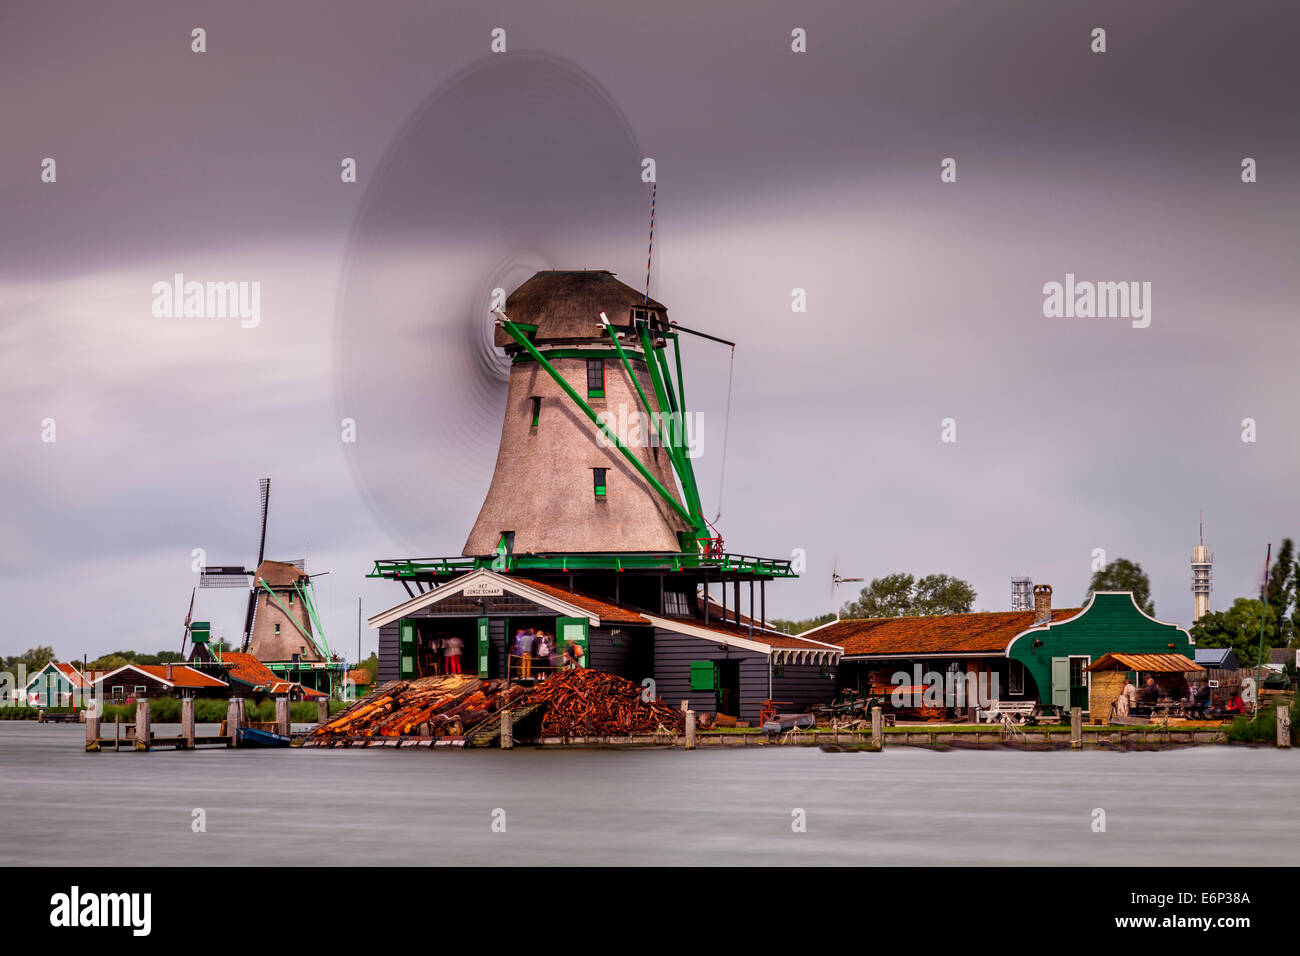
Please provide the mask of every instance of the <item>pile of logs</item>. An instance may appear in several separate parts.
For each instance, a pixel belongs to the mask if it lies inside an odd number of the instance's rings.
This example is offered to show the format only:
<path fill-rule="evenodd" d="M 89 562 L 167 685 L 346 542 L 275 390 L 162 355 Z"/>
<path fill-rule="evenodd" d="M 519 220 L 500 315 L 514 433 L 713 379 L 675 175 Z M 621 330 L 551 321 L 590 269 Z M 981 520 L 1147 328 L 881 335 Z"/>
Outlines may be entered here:
<path fill-rule="evenodd" d="M 540 727 L 544 736 L 600 736 L 655 733 L 662 730 L 678 733 L 684 732 L 685 714 L 658 700 L 644 700 L 642 688 L 622 678 L 602 672 L 579 668 L 557 672 L 538 685 L 522 699 L 525 704 L 546 703 Z"/>
<path fill-rule="evenodd" d="M 499 680 L 484 680 L 456 675 L 444 677 L 395 682 L 381 688 L 314 731 L 315 737 L 392 737 L 413 735 L 423 737 L 461 736 L 478 723 L 522 697 L 525 689 Z"/>

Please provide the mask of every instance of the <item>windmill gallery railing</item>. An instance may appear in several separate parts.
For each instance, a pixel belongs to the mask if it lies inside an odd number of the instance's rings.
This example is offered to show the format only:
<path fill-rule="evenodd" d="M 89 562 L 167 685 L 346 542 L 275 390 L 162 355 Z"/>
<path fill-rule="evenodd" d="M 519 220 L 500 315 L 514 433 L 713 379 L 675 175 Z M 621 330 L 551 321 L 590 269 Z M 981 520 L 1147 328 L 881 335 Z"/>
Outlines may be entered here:
<path fill-rule="evenodd" d="M 797 578 L 790 560 L 709 551 L 704 553 L 640 553 L 496 554 L 482 556 L 376 560 L 369 577 L 393 580 L 435 580 L 481 569 L 493 570 L 505 573 L 541 570 L 566 572 L 587 570 L 642 571 L 669 571 L 698 570 L 763 578 Z"/>

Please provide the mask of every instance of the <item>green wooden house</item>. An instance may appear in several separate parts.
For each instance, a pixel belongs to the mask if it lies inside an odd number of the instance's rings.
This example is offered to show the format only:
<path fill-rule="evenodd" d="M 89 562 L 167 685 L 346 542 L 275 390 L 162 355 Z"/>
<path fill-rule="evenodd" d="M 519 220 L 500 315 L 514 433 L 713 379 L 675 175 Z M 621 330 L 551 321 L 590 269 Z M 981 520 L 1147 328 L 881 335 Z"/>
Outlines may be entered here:
<path fill-rule="evenodd" d="M 1155 654 L 1178 654 L 1194 659 L 1195 651 L 1188 632 L 1174 624 L 1160 622 L 1145 614 L 1136 604 L 1131 592 L 1098 592 L 1077 615 L 1032 628 L 1013 639 L 1005 652 L 1009 661 L 1019 663 L 1038 690 L 1040 703 L 1060 707 L 1088 707 L 1088 676 L 1083 670 L 1106 653 Z"/>

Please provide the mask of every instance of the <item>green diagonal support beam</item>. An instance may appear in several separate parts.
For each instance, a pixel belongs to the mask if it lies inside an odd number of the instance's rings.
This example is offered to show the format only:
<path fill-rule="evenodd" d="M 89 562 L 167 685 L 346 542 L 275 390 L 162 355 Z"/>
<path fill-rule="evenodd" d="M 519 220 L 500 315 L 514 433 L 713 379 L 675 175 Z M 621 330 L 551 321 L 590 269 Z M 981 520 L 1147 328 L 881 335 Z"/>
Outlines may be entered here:
<path fill-rule="evenodd" d="M 672 382 L 665 350 L 656 348 L 653 353 L 659 365 L 662 382 L 671 409 L 679 426 L 678 436 L 681 443 L 678 449 L 678 458 L 684 483 L 689 485 L 689 496 L 700 522 L 704 523 L 702 505 L 694 472 L 689 458 L 687 422 L 684 401 L 680 403 L 673 391 Z"/>
<path fill-rule="evenodd" d="M 679 452 L 672 440 L 671 434 L 665 438 L 662 414 L 656 414 L 647 397 L 631 365 L 629 357 L 619 341 L 617 332 L 612 324 L 607 322 L 606 329 L 637 393 L 648 417 L 659 436 L 661 447 L 664 447 L 673 465 L 674 470 L 681 479 L 682 463 L 679 458 Z M 690 508 L 690 498 L 686 491 L 685 483 L 682 482 L 683 497 Z"/>
<path fill-rule="evenodd" d="M 319 619 L 315 606 L 315 602 L 309 595 L 307 590 L 295 581 L 294 586 L 308 611 L 319 638 L 318 646 L 322 646 L 326 657 L 330 657 L 328 643 L 324 629 Z M 310 579 L 308 579 L 308 587 L 311 587 Z"/>
<path fill-rule="evenodd" d="M 268 594 L 270 598 L 282 611 L 290 621 L 308 640 L 317 651 L 327 656 L 315 639 L 297 620 L 284 604 L 277 598 L 269 585 L 264 580 L 260 580 L 261 584 Z"/>
<path fill-rule="evenodd" d="M 660 407 L 669 409 L 670 414 L 676 416 L 674 422 L 678 427 L 670 430 L 670 437 L 676 449 L 674 460 L 680 470 L 679 474 L 691 513 L 691 522 L 697 536 L 708 536 L 707 526 L 702 517 L 702 510 L 693 479 L 693 472 L 684 456 L 680 442 L 685 425 L 684 418 L 674 411 L 664 387 L 657 361 L 657 353 L 651 340 L 648 324 L 640 324 L 638 331 L 651 379 Z"/>
<path fill-rule="evenodd" d="M 697 534 L 701 533 L 700 528 L 692 515 L 649 470 L 641 460 L 623 443 L 608 425 L 601 421 L 595 412 L 533 344 L 518 326 L 508 320 L 501 311 L 496 312 L 504 328 L 556 382 L 571 399 L 661 497 Z"/>

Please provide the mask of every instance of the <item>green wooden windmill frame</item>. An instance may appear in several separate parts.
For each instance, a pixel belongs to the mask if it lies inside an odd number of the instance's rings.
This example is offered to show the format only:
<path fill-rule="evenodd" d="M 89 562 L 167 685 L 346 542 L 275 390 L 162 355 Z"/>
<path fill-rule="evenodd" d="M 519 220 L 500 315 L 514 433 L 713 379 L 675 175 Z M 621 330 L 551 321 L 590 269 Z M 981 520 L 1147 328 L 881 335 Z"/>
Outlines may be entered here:
<path fill-rule="evenodd" d="M 670 491 L 660 482 L 640 459 L 596 413 L 530 340 L 522 328 L 509 320 L 499 309 L 496 314 L 504 329 L 556 382 L 568 396 L 618 450 L 656 492 L 690 527 L 692 538 L 708 537 L 708 526 L 699 512 L 698 503 L 685 508 Z M 670 446 L 670 457 L 676 473 L 679 467 L 676 453 Z M 627 362 L 626 355 L 615 338 L 618 354 Z M 633 381 L 644 402 L 644 394 L 633 375 Z M 657 395 L 662 387 L 661 383 L 656 382 Z M 651 358 L 647 357 L 647 365 L 653 367 Z M 657 370 L 652 376 L 652 381 L 656 381 Z M 683 494 L 690 503 L 690 494 Z M 680 471 L 677 480 L 682 481 Z"/>

